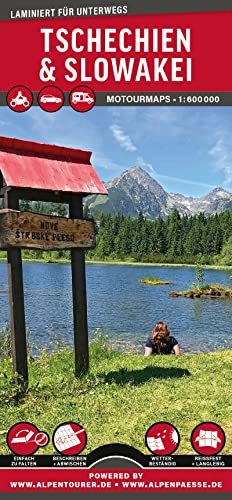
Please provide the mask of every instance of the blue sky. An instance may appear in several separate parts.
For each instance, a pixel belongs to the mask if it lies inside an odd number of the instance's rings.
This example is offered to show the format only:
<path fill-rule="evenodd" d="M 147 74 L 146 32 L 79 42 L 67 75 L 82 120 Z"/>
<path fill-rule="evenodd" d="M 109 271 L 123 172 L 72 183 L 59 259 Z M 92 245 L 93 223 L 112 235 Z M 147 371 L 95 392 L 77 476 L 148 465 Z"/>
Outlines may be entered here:
<path fill-rule="evenodd" d="M 7 108 L 0 108 L 0 135 L 56 144 L 93 151 L 92 162 L 103 182 L 111 179 L 132 166 L 141 166 L 161 184 L 166 190 L 190 196 L 203 196 L 215 187 L 221 186 L 232 192 L 232 108 L 227 107 L 95 107 L 89 113 L 80 114 L 67 107 L 63 108 L 55 113 L 47 113 L 39 108 L 35 107 L 22 114 L 14 112 Z"/>

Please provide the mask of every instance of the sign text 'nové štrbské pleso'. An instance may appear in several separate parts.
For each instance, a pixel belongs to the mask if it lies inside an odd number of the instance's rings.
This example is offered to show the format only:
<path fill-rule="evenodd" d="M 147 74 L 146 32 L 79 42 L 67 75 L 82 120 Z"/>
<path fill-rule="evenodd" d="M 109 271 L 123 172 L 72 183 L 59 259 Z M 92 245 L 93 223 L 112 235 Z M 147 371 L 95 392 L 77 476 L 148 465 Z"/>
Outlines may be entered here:
<path fill-rule="evenodd" d="M 10 210 L 0 210 L 0 248 L 5 249 L 9 247 L 28 248 L 47 250 L 82 248 L 94 248 L 96 244 L 95 231 L 93 222 L 85 219 L 69 219 L 64 217 L 50 216 L 26 212 L 22 212 Z"/>

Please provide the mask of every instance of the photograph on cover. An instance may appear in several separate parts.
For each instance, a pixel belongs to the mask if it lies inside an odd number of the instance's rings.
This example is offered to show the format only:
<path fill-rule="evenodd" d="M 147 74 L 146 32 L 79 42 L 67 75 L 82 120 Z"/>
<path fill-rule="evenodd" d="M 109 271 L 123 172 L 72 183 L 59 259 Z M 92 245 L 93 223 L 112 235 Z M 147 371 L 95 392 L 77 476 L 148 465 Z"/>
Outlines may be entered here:
<path fill-rule="evenodd" d="M 146 454 L 198 454 L 232 453 L 231 434 L 231 372 L 232 348 L 231 325 L 232 297 L 232 183 L 231 108 L 200 107 L 97 107 L 86 113 L 76 113 L 73 109 L 63 108 L 56 113 L 46 113 L 35 106 L 22 115 L 6 108 L 0 111 L 0 160 L 1 208 L 7 209 L 1 214 L 0 227 L 22 246 L 24 295 L 26 319 L 28 383 L 15 383 L 16 375 L 12 368 L 12 350 L 16 356 L 11 333 L 8 281 L 18 253 L 10 253 L 7 266 L 6 249 L 0 248 L 0 454 L 53 454 L 61 451 L 63 455 L 87 454 L 101 446 L 113 443 L 127 444 Z M 89 367 L 88 362 L 88 346 L 79 346 L 86 354 L 85 365 L 76 377 L 74 356 L 72 278 L 85 284 L 84 273 L 72 276 L 70 262 L 73 235 L 67 196 L 56 199 L 57 191 L 68 192 L 74 170 L 76 179 L 71 191 L 82 194 L 84 219 L 79 238 L 79 253 L 72 254 L 84 268 L 85 253 L 89 346 Z M 11 186 L 21 188 L 20 215 L 9 194 Z M 40 221 L 40 230 L 25 231 L 24 225 L 29 212 L 34 226 Z M 32 179 L 30 166 L 35 165 L 41 176 Z M 10 298 L 18 299 L 21 290 L 10 290 Z M 49 194 L 47 198 L 38 193 L 42 185 Z M 76 318 L 82 325 L 86 311 L 83 301 L 82 317 Z M 74 216 L 81 213 L 80 206 L 72 209 Z M 58 229 L 56 218 L 62 218 L 62 230 Z M 79 169 L 71 170 L 78 157 Z M 37 192 L 30 200 L 30 188 Z M 11 312 L 14 316 L 15 303 L 11 304 Z M 21 361 L 14 358 L 15 367 Z"/>

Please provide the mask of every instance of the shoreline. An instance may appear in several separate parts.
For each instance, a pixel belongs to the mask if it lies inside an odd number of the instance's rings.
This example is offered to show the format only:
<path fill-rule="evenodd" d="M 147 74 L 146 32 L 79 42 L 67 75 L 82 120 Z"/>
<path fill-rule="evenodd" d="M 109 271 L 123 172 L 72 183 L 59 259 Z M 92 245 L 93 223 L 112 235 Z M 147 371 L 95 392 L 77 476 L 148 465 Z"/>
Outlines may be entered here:
<path fill-rule="evenodd" d="M 166 263 L 152 263 L 138 262 L 116 261 L 106 261 L 90 260 L 86 259 L 86 264 L 97 265 L 101 264 L 102 265 L 119 265 L 117 266 L 124 265 L 131 266 L 154 267 L 162 267 L 183 268 L 183 267 L 190 268 L 195 268 L 196 264 Z M 23 263 L 54 264 L 69 264 L 72 262 L 68 259 L 56 259 L 49 261 L 42 259 L 23 259 Z M 232 266 L 215 265 L 202 265 L 203 269 L 208 269 L 221 271 L 232 272 Z M 7 258 L 0 258 L 0 263 L 7 263 Z"/>
<path fill-rule="evenodd" d="M 136 262 L 114 261 L 92 261 L 86 260 L 86 264 L 100 264 L 121 265 L 139 266 L 148 267 L 173 267 L 180 268 L 184 267 L 189 268 L 195 268 L 196 264 L 192 264 L 162 263 L 150 263 Z M 228 266 L 208 265 L 203 265 L 201 266 L 205 269 L 209 269 L 221 271 L 226 271 L 231 272 L 232 270 L 232 266 Z"/>

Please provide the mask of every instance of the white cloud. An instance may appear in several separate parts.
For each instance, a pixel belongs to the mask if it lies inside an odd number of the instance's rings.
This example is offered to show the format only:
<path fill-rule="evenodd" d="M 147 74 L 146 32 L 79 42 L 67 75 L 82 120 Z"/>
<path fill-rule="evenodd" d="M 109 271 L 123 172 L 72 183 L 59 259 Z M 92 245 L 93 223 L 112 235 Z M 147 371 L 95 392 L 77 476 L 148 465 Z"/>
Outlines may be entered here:
<path fill-rule="evenodd" d="M 210 189 L 214 189 L 216 185 L 212 185 L 210 184 L 197 181 L 185 179 L 186 178 L 181 178 L 167 175 L 163 175 L 157 174 L 157 180 L 162 179 L 170 181 L 178 182 L 183 184 L 200 186 L 201 187 L 205 187 Z"/>
<path fill-rule="evenodd" d="M 227 140 L 226 134 L 221 131 L 216 133 L 217 137 L 215 144 L 211 148 L 209 151 L 209 154 L 212 158 L 217 169 L 223 172 L 224 176 L 224 183 L 223 183 L 225 187 L 230 187 L 232 184 L 232 151 L 229 137 Z"/>
<path fill-rule="evenodd" d="M 142 156 L 138 156 L 136 162 L 140 167 L 147 170 L 151 173 L 155 175 L 157 175 L 157 173 L 151 163 L 146 162 Z"/>
<path fill-rule="evenodd" d="M 47 113 L 42 110 L 39 108 L 33 108 L 33 107 L 29 110 L 28 114 L 28 118 L 30 118 L 32 122 L 32 127 L 36 130 L 41 130 L 41 128 L 53 128 L 53 127 L 56 123 L 57 118 L 56 113 Z"/>
<path fill-rule="evenodd" d="M 0 120 L 0 127 L 7 127 L 11 125 L 11 122 L 10 121 Z"/>
<path fill-rule="evenodd" d="M 41 142 L 46 142 L 63 146 L 93 151 L 99 150 L 103 148 L 103 144 L 102 135 L 97 124 L 94 123 L 89 116 L 82 116 L 71 109 L 65 107 L 56 113 L 47 113 L 38 108 L 32 109 L 32 113 L 28 112 L 28 116 L 30 119 L 30 125 L 36 138 L 35 140 L 41 140 Z"/>
<path fill-rule="evenodd" d="M 127 135 L 119 125 L 115 124 L 114 124 L 109 127 L 114 137 L 119 144 L 121 148 L 129 152 L 133 152 L 137 150 L 137 148 L 133 143 L 129 135 Z"/>
<path fill-rule="evenodd" d="M 142 139 L 149 138 L 150 141 L 154 135 L 157 137 L 168 137 L 175 138 L 181 136 L 186 135 L 188 129 L 190 125 L 188 116 L 188 120 L 184 119 L 183 115 L 183 111 L 177 108 L 169 107 L 152 108 L 147 107 L 143 112 L 143 116 L 140 115 L 140 119 L 144 126 L 139 128 L 139 133 Z"/>
<path fill-rule="evenodd" d="M 117 170 L 115 171 L 121 170 L 122 166 L 114 162 L 113 160 L 103 153 L 94 151 L 92 156 L 92 160 L 93 166 L 107 170 Z"/>
<path fill-rule="evenodd" d="M 121 114 L 120 107 L 109 107 L 107 110 L 108 112 L 112 117 L 118 119 L 116 118 L 120 118 Z"/>

